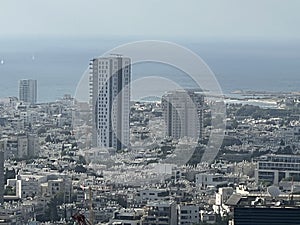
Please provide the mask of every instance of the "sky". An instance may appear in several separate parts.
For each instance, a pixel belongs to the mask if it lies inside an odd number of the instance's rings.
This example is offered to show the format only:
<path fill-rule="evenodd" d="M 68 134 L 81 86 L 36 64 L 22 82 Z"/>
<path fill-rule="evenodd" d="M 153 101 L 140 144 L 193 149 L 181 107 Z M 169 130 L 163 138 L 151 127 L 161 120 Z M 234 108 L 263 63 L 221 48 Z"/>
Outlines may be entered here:
<path fill-rule="evenodd" d="M 0 38 L 47 37 L 81 37 L 120 36 L 124 37 L 135 36 L 140 36 L 148 38 L 164 38 L 168 37 L 191 38 L 246 39 L 273 39 L 277 40 L 300 39 L 300 31 L 299 27 L 300 21 L 300 0 L 294 0 L 125 0 L 28 0 L 24 1 L 16 0 L 2 0 L 0 7 Z"/>

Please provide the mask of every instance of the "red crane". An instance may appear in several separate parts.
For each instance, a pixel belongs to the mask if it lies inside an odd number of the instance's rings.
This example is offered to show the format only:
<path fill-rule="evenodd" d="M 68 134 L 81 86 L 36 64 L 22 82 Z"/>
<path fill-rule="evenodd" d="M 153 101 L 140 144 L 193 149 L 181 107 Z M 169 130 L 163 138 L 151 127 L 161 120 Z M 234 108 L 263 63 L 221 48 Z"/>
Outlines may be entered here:
<path fill-rule="evenodd" d="M 86 218 L 84 215 L 78 212 L 77 213 L 72 216 L 72 217 L 78 224 L 79 225 L 92 225 Z"/>

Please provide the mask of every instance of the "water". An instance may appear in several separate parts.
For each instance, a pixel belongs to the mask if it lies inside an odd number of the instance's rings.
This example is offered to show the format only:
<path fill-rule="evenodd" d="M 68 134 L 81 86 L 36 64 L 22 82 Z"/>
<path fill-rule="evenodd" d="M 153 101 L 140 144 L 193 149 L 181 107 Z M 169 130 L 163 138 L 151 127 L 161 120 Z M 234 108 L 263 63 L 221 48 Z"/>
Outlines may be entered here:
<path fill-rule="evenodd" d="M 18 96 L 18 80 L 26 78 L 38 79 L 38 98 L 39 102 L 53 101 L 68 93 L 73 95 L 77 85 L 84 71 L 86 70 L 89 60 L 120 44 L 126 43 L 128 40 L 109 39 L 77 40 L 58 39 L 54 40 L 47 39 L 47 40 L 5 40 L 0 42 L 0 60 L 4 61 L 0 66 L 0 97 L 14 96 Z M 192 50 L 202 57 L 214 72 L 225 94 L 237 90 L 276 91 L 300 91 L 300 42 L 291 42 L 287 43 L 283 42 L 212 42 L 194 42 L 180 41 L 178 43 Z M 194 85 L 190 79 L 180 71 L 170 67 L 157 64 L 142 64 L 133 67 L 133 79 L 151 75 L 162 76 L 168 79 L 173 79 L 182 86 L 187 87 L 193 87 Z"/>

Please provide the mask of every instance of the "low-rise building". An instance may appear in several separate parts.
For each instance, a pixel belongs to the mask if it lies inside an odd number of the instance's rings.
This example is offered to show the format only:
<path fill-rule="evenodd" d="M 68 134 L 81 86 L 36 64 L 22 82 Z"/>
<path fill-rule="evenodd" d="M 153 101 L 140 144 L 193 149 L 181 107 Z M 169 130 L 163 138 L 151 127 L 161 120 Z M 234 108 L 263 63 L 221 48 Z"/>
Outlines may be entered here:
<path fill-rule="evenodd" d="M 195 177 L 196 179 L 196 185 L 200 186 L 201 188 L 205 188 L 209 186 L 212 186 L 217 187 L 227 185 L 228 181 L 224 178 L 224 175 L 220 174 L 201 173 L 200 173 L 198 175 L 197 173 Z"/>
<path fill-rule="evenodd" d="M 300 181 L 300 156 L 298 155 L 269 155 L 261 157 L 257 164 L 257 167 L 255 171 L 255 178 L 257 183 L 264 182 L 269 182 L 272 184 L 278 185 L 281 180 L 290 178 L 294 180 L 295 181 Z"/>
<path fill-rule="evenodd" d="M 199 210 L 199 206 L 195 204 L 185 204 L 183 203 L 178 205 L 178 225 L 185 225 L 196 224 L 200 223 L 200 217 Z"/>
<path fill-rule="evenodd" d="M 177 209 L 176 202 L 174 201 L 152 201 L 147 204 L 145 208 L 145 214 L 142 218 L 142 225 L 150 225 L 154 224 L 159 225 L 172 225 L 177 224 Z"/>
<path fill-rule="evenodd" d="M 142 209 L 122 209 L 114 212 L 113 219 L 110 220 L 109 225 L 141 225 L 141 219 L 144 214 L 144 210 Z"/>

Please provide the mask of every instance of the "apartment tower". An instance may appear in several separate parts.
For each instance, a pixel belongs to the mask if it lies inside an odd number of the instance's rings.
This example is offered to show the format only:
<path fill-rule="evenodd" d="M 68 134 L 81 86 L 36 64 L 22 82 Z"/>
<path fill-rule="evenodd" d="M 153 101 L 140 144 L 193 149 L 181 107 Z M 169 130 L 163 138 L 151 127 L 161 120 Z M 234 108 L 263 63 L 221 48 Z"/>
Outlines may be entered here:
<path fill-rule="evenodd" d="M 27 79 L 23 79 L 19 81 L 19 100 L 25 102 L 25 103 L 36 104 L 37 100 L 37 80 Z"/>
<path fill-rule="evenodd" d="M 162 97 L 162 106 L 164 118 L 166 126 L 166 136 L 171 137 L 175 139 L 179 139 L 184 137 L 188 137 L 196 139 L 200 141 L 203 135 L 203 109 L 204 97 L 202 93 L 198 91 L 192 90 L 177 90 L 169 92 Z"/>
<path fill-rule="evenodd" d="M 93 136 L 92 141 L 94 147 L 112 147 L 119 151 L 129 146 L 129 126 L 130 104 L 130 91 L 131 69 L 131 59 L 120 55 L 112 55 L 114 56 L 96 58 L 90 61 L 90 92 L 93 122 Z"/>
<path fill-rule="evenodd" d="M 5 142 L 1 140 L 0 141 L 0 205 L 3 204 L 4 200 L 3 198 L 4 194 L 4 158 Z"/>

